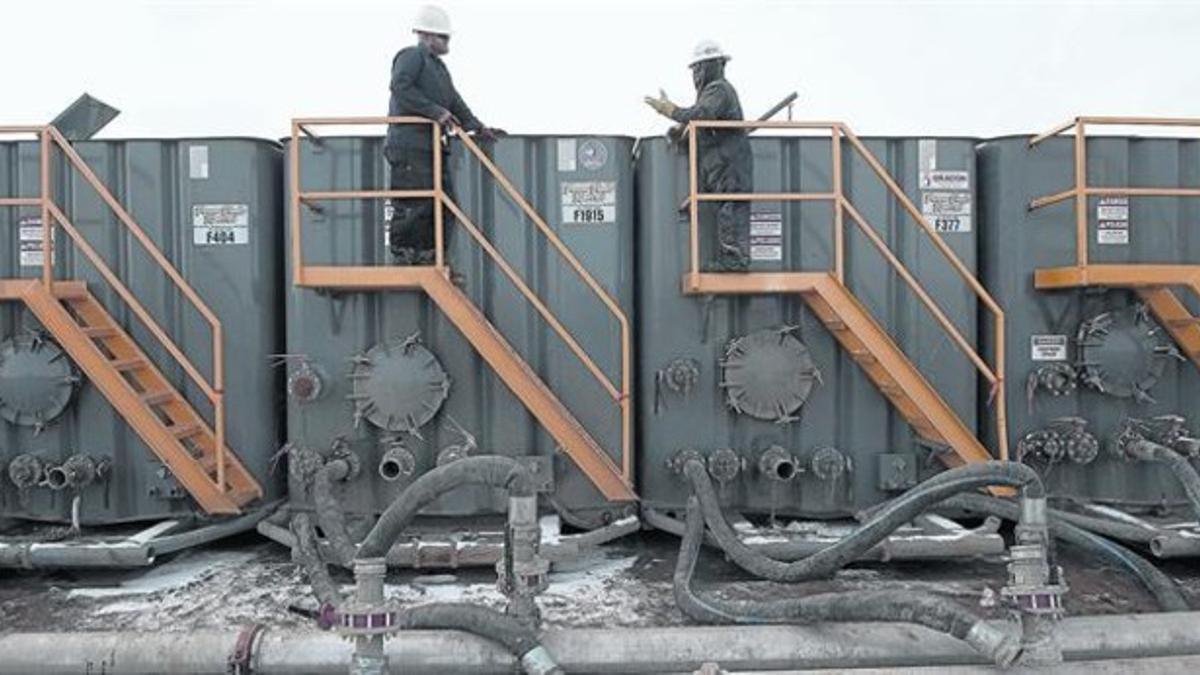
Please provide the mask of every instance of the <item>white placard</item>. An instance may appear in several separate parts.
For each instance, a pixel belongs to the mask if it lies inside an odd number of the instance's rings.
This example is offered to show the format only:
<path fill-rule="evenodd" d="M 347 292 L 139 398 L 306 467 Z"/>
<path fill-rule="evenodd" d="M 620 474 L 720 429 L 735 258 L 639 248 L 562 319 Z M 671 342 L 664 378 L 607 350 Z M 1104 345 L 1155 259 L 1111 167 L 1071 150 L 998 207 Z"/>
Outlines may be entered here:
<path fill-rule="evenodd" d="M 597 224 L 616 223 L 616 181 L 587 181 L 585 182 L 565 182 L 561 184 L 562 224 Z"/>
<path fill-rule="evenodd" d="M 1031 335 L 1031 360 L 1036 361 L 1066 361 L 1068 339 L 1066 335 Z"/>

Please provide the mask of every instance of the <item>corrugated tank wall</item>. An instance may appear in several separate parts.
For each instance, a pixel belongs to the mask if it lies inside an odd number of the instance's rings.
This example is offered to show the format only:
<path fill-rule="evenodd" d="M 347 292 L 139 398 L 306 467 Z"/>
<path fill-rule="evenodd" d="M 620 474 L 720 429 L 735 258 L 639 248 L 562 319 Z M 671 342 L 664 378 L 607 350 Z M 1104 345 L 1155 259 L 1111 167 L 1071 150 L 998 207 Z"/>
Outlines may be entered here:
<path fill-rule="evenodd" d="M 293 375 L 306 364 L 322 381 L 322 394 L 312 402 L 289 397 L 288 440 L 302 447 L 326 453 L 336 446 L 350 449 L 362 462 L 363 469 L 341 496 L 346 509 L 359 513 L 377 513 L 414 479 L 475 441 L 470 453 L 539 457 L 552 464 L 557 498 L 575 509 L 602 506 L 600 495 L 459 332 L 423 292 L 329 292 L 292 287 L 287 292 L 289 368 Z M 630 139 L 617 137 L 509 137 L 488 148 L 495 161 L 593 276 L 633 319 L 634 205 Z M 620 325 L 472 156 L 455 142 L 448 158 L 457 202 L 613 382 L 620 384 Z M 620 415 L 614 401 L 463 228 L 448 224 L 448 261 L 458 284 L 620 466 Z M 413 336 L 433 355 L 450 382 L 445 402 L 427 399 L 434 412 L 411 433 L 389 425 L 385 414 L 356 420 L 353 375 L 356 357 L 369 356 L 375 367 L 389 358 L 378 345 L 399 344 Z M 384 234 L 385 208 L 382 201 L 325 202 L 323 213 L 304 212 L 302 241 L 306 265 L 388 265 Z M 319 147 L 305 142 L 302 152 L 302 184 L 306 190 L 384 189 L 388 183 L 380 138 L 329 138 Z M 430 512 L 464 516 L 503 508 L 503 501 L 487 489 L 463 489 L 443 499 Z M 385 479 L 379 469 L 384 452 L 399 444 L 412 457 L 412 473 Z M 593 189 L 602 218 L 596 221 L 567 205 L 568 195 Z M 414 392 L 422 381 L 401 379 L 396 392 Z M 385 412 L 403 404 L 373 398 L 369 401 Z"/>
<path fill-rule="evenodd" d="M 1025 136 L 983 142 L 979 149 L 982 230 L 981 277 L 1006 309 L 1009 352 L 1009 437 L 1015 455 L 1026 438 L 1025 460 L 1042 469 L 1054 494 L 1128 506 L 1155 506 L 1182 500 L 1176 478 L 1160 466 L 1122 459 L 1116 443 L 1126 420 L 1181 414 L 1192 432 L 1200 430 L 1199 376 L 1192 362 L 1168 355 L 1172 338 L 1141 308 L 1138 296 L 1130 290 L 1093 288 L 1061 291 L 1037 291 L 1032 279 L 1036 269 L 1075 265 L 1075 213 L 1073 200 L 1031 211 L 1027 207 L 1032 199 L 1073 187 L 1074 175 L 1073 139 L 1055 137 L 1031 149 Z M 1195 231 L 1200 200 L 1172 197 L 1091 199 L 1087 203 L 1090 263 L 1196 264 L 1200 261 L 1200 233 Z M 1088 181 L 1091 186 L 1190 187 L 1200 182 L 1200 143 L 1194 140 L 1108 137 L 1087 140 Z M 1056 461 L 1034 434 L 1073 427 L 1062 418 L 1079 418 L 1096 441 L 1096 452 L 1068 453 L 1062 448 Z M 1055 370 L 1066 373 L 1073 384 L 1046 386 Z M 1101 373 L 1102 387 L 1087 382 L 1087 373 Z M 1121 385 L 1136 381 L 1144 397 Z M 1184 292 L 1180 294 L 1196 313 L 1196 302 Z M 1092 330 L 1107 315 L 1105 332 Z"/>
<path fill-rule="evenodd" d="M 281 495 L 282 477 L 270 471 L 271 457 L 278 448 L 282 422 L 279 372 L 269 366 L 269 356 L 282 350 L 280 318 L 281 249 L 280 146 L 267 140 L 217 139 L 96 141 L 75 143 L 76 150 L 223 323 L 226 379 L 227 442 L 263 486 L 266 501 Z M 18 454 L 29 453 L 52 465 L 78 453 L 112 461 L 108 479 L 82 490 L 82 522 L 98 524 L 182 515 L 196 510 L 193 501 L 93 385 L 80 383 L 66 408 L 37 432 L 33 426 L 2 421 L 0 460 L 4 465 Z M 213 359 L 210 328 L 87 183 L 58 160 L 54 180 L 56 198 L 80 233 L 211 382 Z M 56 278 L 81 280 L 197 410 L 212 423 L 211 404 L 62 231 L 58 231 L 54 261 Z M 38 209 L 0 209 L 0 278 L 36 278 L 41 272 L 41 235 Z M 37 487 L 19 492 L 4 473 L 0 478 L 0 515 L 41 520 L 69 520 L 72 492 Z M 38 196 L 40 151 L 35 143 L 0 143 L 0 193 L 15 196 Z M 36 319 L 19 302 L 8 302 L 0 312 L 0 340 L 28 351 L 27 337 L 42 330 Z M 58 372 L 48 365 L 15 358 L 7 387 L 46 386 L 42 380 Z"/>
<path fill-rule="evenodd" d="M 679 507 L 689 491 L 669 462 L 683 450 L 698 450 L 704 457 L 728 447 L 741 463 L 737 476 L 720 488 L 727 505 L 748 511 L 776 511 L 816 517 L 843 515 L 892 495 L 918 474 L 933 473 L 940 464 L 928 460 L 928 449 L 915 444 L 911 429 L 798 296 L 778 295 L 702 298 L 681 295 L 681 280 L 688 263 L 687 214 L 678 210 L 687 194 L 686 158 L 659 139 L 644 141 L 638 162 L 639 216 L 639 477 L 642 497 L 651 505 Z M 973 368 L 847 215 L 846 220 L 846 283 L 971 428 L 976 424 L 977 379 Z M 973 140 L 896 138 L 864 141 L 919 208 L 958 214 L 943 223 L 945 240 L 970 270 L 975 264 Z M 820 376 L 793 421 L 782 423 L 735 413 L 726 405 L 720 364 L 732 339 L 792 327 Z M 845 144 L 843 178 L 846 195 L 970 340 L 976 327 L 976 299 L 863 160 Z M 833 264 L 832 208 L 828 203 L 798 202 L 785 203 L 754 203 L 752 214 L 753 271 L 827 271 Z M 754 192 L 829 192 L 832 186 L 830 141 L 813 138 L 771 138 L 754 136 Z M 799 472 L 788 483 L 766 480 L 758 466 L 763 452 L 774 444 L 799 460 Z M 712 258 L 712 228 L 701 219 L 701 267 Z M 694 372 L 695 383 L 689 389 L 671 384 L 675 372 Z M 825 448 L 833 448 L 844 459 L 842 475 L 828 472 L 832 454 Z"/>

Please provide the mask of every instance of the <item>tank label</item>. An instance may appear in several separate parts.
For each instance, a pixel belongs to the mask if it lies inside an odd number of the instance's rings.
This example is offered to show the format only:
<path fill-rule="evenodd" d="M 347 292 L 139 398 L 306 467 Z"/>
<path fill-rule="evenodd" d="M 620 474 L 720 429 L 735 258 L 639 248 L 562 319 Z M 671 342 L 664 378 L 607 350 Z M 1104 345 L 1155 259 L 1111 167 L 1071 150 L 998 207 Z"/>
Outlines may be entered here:
<path fill-rule="evenodd" d="M 1129 245 L 1129 202 L 1128 197 L 1102 197 L 1098 200 L 1096 215 L 1098 224 L 1097 233 L 1097 243 L 1105 245 Z"/>
<path fill-rule="evenodd" d="M 249 206 L 245 204 L 195 204 L 192 209 L 193 223 L 193 244 L 198 245 L 244 245 L 249 243 Z"/>
<path fill-rule="evenodd" d="M 28 216 L 20 218 L 18 222 L 19 236 L 19 264 L 23 267 L 41 267 L 44 259 L 43 246 L 43 230 L 41 216 Z M 51 235 L 51 246 L 52 256 L 51 261 L 53 264 L 53 243 L 55 239 L 55 233 L 52 228 Z"/>
<path fill-rule="evenodd" d="M 782 211 L 763 211 L 750 213 L 750 257 L 752 261 L 782 261 Z"/>
<path fill-rule="evenodd" d="M 192 179 L 208 179 L 209 175 L 209 148 L 205 145 L 193 145 L 188 148 L 189 166 L 189 177 Z"/>
<path fill-rule="evenodd" d="M 1068 339 L 1066 335 L 1031 335 L 1031 360 L 1036 361 L 1066 361 Z"/>
<path fill-rule="evenodd" d="M 970 192 L 921 192 L 922 213 L 937 232 L 958 233 L 972 232 L 972 196 Z"/>
<path fill-rule="evenodd" d="M 572 138 L 566 138 L 557 140 L 557 167 L 559 172 L 573 172 L 577 170 L 576 157 L 576 139 Z"/>
<path fill-rule="evenodd" d="M 616 223 L 616 181 L 592 181 L 590 182 L 565 182 L 561 184 L 562 208 L 562 224 L 601 224 Z"/>

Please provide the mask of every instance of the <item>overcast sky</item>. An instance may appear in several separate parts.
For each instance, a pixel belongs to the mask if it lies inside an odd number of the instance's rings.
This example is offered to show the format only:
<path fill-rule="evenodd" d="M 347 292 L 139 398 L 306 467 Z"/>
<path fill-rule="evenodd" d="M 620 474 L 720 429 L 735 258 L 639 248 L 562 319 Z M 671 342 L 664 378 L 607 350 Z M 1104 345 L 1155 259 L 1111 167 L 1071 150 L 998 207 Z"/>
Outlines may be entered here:
<path fill-rule="evenodd" d="M 1200 2 L 1054 2 L 990 1 L 896 2 L 598 0 L 445 0 L 455 31 L 447 62 L 463 96 L 484 122 L 518 133 L 657 133 L 664 124 L 640 100 L 661 86 L 678 102 L 690 102 L 693 92 L 685 62 L 696 39 L 716 38 L 734 57 L 726 73 L 739 90 L 747 114 L 755 117 L 792 89 L 801 92 L 797 118 L 843 120 L 861 134 L 987 135 L 1039 131 L 1077 114 L 1200 115 Z M 412 41 L 410 22 L 417 2 L 256 0 L 5 0 L 0 51 L 4 85 L 0 100 L 0 123 L 45 123 L 84 90 L 124 111 L 103 136 L 285 135 L 291 116 L 384 115 L 391 56 Z"/>

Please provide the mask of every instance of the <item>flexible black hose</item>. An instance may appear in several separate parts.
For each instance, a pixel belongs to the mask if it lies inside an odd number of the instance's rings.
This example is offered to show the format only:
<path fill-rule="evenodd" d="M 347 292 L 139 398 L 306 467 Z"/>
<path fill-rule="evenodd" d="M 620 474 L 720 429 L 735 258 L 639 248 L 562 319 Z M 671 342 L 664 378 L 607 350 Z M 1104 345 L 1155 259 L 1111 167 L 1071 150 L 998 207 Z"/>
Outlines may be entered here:
<path fill-rule="evenodd" d="M 527 671 L 542 674 L 561 673 L 542 646 L 536 634 L 515 619 L 495 610 L 463 603 L 435 603 L 405 609 L 399 614 L 398 622 L 400 629 L 445 629 L 460 630 L 489 639 L 503 646 L 525 663 Z M 296 537 L 295 558 L 307 573 L 314 593 L 321 605 L 318 615 L 318 624 L 326 630 L 336 622 L 336 610 L 345 600 L 329 573 L 325 562 L 321 559 L 316 544 L 316 536 L 309 515 L 300 513 L 292 517 L 291 528 Z"/>
<path fill-rule="evenodd" d="M 445 493 L 465 485 L 485 485 L 506 490 L 510 496 L 521 497 L 535 494 L 532 476 L 522 464 L 510 458 L 498 456 L 478 456 L 464 458 L 427 472 L 407 487 L 385 511 L 364 540 L 356 556 L 361 559 L 384 557 L 391 546 L 421 509 Z"/>
<path fill-rule="evenodd" d="M 1053 536 L 1065 542 L 1076 546 L 1119 565 L 1140 581 L 1155 598 L 1162 610 L 1167 612 L 1188 611 L 1188 606 L 1178 587 L 1172 579 L 1148 561 L 1127 548 L 1062 520 L 1051 511 L 1048 518 L 1048 526 Z M 943 501 L 942 506 L 994 516 L 1016 522 L 1020 516 L 1020 507 L 1010 501 L 977 494 L 961 494 Z"/>
<path fill-rule="evenodd" d="M 1200 520 L 1200 476 L 1188 458 L 1173 450 L 1160 444 L 1148 442 L 1144 444 L 1149 446 L 1149 458 L 1163 463 L 1173 472 L 1180 482 L 1190 503 L 1194 514 Z"/>
<path fill-rule="evenodd" d="M 346 460 L 336 459 L 326 463 L 314 473 L 312 491 L 314 506 L 320 525 L 331 548 L 337 564 L 349 565 L 358 550 L 348 532 L 342 508 L 334 493 L 334 483 L 344 481 L 350 473 L 350 465 Z"/>
<path fill-rule="evenodd" d="M 1050 517 L 1070 524 L 1094 534 L 1140 544 L 1148 544 L 1161 533 L 1151 528 L 1134 524 L 1057 509 L 1048 509 L 1047 513 Z"/>
<path fill-rule="evenodd" d="M 746 546 L 725 519 L 714 488 L 703 463 L 692 459 L 684 465 L 684 472 L 690 481 L 709 529 L 720 546 L 733 562 L 752 574 L 774 581 L 791 582 L 827 577 L 851 562 L 928 508 L 957 493 L 986 486 L 1003 485 L 1023 487 L 1034 495 L 1043 494 L 1040 479 L 1032 469 L 1021 464 L 992 462 L 969 465 L 949 470 L 921 484 L 883 506 L 878 513 L 848 536 L 812 555 L 794 562 L 779 561 Z"/>
<path fill-rule="evenodd" d="M 673 579 L 674 596 L 682 612 L 694 620 L 706 623 L 760 624 L 765 623 L 879 621 L 916 623 L 966 641 L 1002 668 L 1010 665 L 1019 654 L 1019 643 L 1015 638 L 990 625 L 963 607 L 945 599 L 904 591 L 854 591 L 818 594 L 805 597 L 765 601 L 736 601 L 700 596 L 690 588 L 703 537 L 704 517 L 697 498 L 689 499 L 685 531 Z"/>

